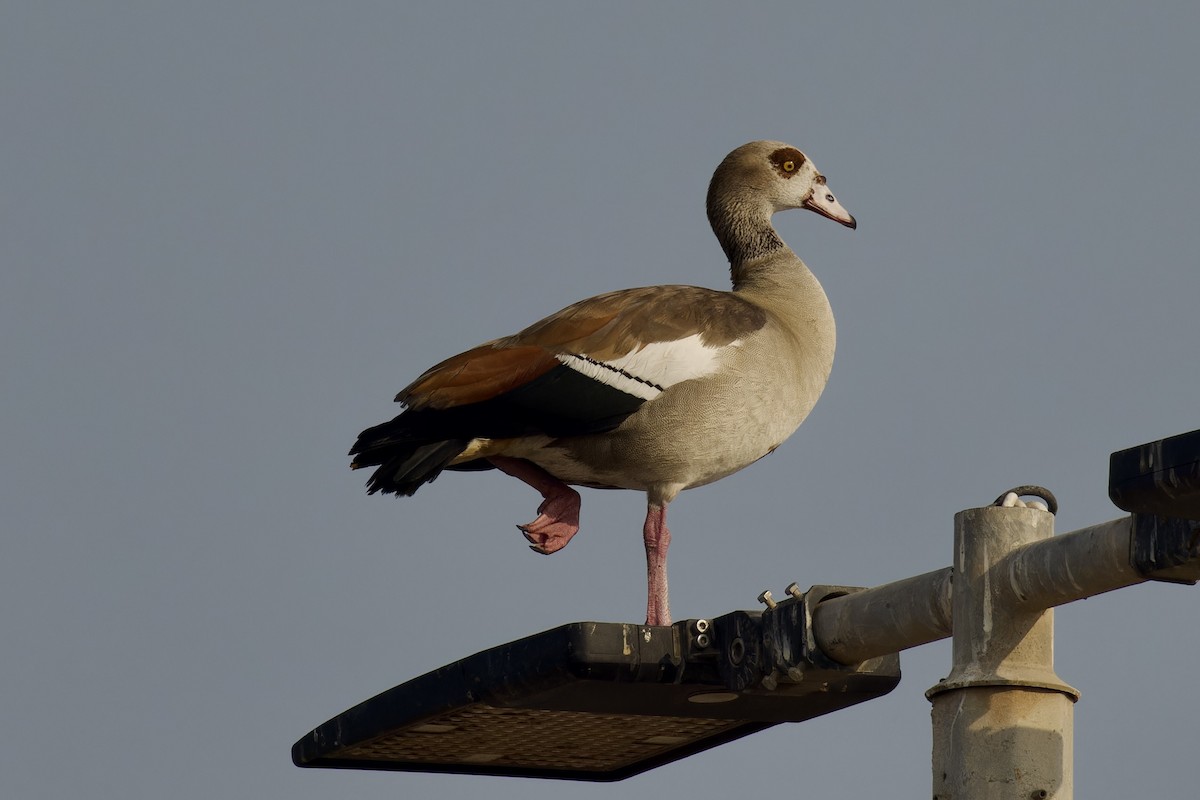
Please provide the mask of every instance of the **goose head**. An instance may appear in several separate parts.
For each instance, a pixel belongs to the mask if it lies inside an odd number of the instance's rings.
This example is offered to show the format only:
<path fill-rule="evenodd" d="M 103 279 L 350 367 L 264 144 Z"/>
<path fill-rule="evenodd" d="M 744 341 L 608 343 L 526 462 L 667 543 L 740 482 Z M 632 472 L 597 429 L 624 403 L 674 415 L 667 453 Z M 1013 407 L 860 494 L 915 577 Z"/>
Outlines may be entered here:
<path fill-rule="evenodd" d="M 826 179 L 803 152 L 783 142 L 771 141 L 755 141 L 744 145 L 731 152 L 717 168 L 709 188 L 708 209 L 710 220 L 716 220 L 731 213 L 769 216 L 778 211 L 797 208 L 810 210 L 853 229 L 857 227 L 855 219 L 837 200 L 828 187 Z"/>

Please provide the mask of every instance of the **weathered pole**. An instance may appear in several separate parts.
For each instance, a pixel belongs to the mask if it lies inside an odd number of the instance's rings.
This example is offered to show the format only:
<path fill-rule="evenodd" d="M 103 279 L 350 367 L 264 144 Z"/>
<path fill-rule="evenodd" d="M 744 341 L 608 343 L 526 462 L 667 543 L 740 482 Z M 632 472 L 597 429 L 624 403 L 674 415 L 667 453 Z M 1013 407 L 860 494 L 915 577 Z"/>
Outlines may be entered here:
<path fill-rule="evenodd" d="M 934 706 L 934 800 L 969 800 L 1002 798 L 1070 800 L 1072 793 L 1072 705 L 1079 694 L 1053 672 L 1053 607 L 1149 580 L 1190 583 L 1200 580 L 1200 522 L 1133 515 L 1053 537 L 1053 514 L 1006 498 L 1004 505 L 962 511 L 955 518 L 955 566 L 820 601 L 812 611 L 813 644 L 831 659 L 849 665 L 954 635 L 951 675 L 926 692 Z"/>
<path fill-rule="evenodd" d="M 1053 665 L 1053 609 L 1019 609 L 1012 600 L 1006 557 L 1020 546 L 1052 537 L 1054 515 L 1036 508 L 1005 508 L 993 506 L 963 511 L 955 516 L 955 551 L 953 605 L 953 666 L 949 675 L 926 693 L 933 705 L 933 796 L 935 800 L 1004 800 L 1049 798 L 1071 800 L 1073 793 L 1073 705 L 1079 694 L 1056 675 Z"/>
<path fill-rule="evenodd" d="M 814 636 L 823 653 L 841 663 L 849 665 L 951 636 L 953 567 L 947 567 L 924 574 L 822 601 L 814 610 Z M 993 587 L 1005 601 L 1023 609 L 1040 610 L 1147 581 L 1156 573 L 1134 563 L 1131 557 L 1136 550 L 1134 517 L 1125 517 L 1047 539 L 1027 543 L 1006 554 L 1003 582 Z M 1191 556 L 1183 580 L 1200 580 L 1200 553 Z"/>

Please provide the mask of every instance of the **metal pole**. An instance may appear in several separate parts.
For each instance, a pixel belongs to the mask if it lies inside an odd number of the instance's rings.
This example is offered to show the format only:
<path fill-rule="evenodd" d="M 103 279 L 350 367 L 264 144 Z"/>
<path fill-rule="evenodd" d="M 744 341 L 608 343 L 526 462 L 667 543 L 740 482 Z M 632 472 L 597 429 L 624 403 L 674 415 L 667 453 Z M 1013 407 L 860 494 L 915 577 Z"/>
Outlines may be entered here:
<path fill-rule="evenodd" d="M 846 595 L 823 600 L 813 611 L 813 634 L 824 655 L 848 665 L 945 638 L 951 634 L 953 567 L 946 568 Z M 1079 530 L 1025 544 L 1006 554 L 1003 579 L 995 587 L 1005 602 L 1026 610 L 1039 610 L 1099 594 L 1148 580 L 1131 562 L 1133 524 L 1129 516 Z"/>
<path fill-rule="evenodd" d="M 955 549 L 953 605 L 953 667 L 950 675 L 926 692 L 933 705 L 933 800 L 1043 800 L 1071 800 L 1073 793 L 1073 704 L 1079 694 L 1056 675 L 1053 668 L 1053 610 L 1019 609 L 1011 600 L 1012 589 L 1006 556 L 1023 545 L 1053 536 L 1053 514 L 1033 508 L 990 507 L 966 510 L 955 515 Z"/>
<path fill-rule="evenodd" d="M 945 568 L 845 595 L 823 600 L 813 610 L 813 632 L 817 646 L 828 657 L 846 665 L 854 665 L 873 658 L 947 638 L 952 630 L 951 604 L 953 567 Z"/>

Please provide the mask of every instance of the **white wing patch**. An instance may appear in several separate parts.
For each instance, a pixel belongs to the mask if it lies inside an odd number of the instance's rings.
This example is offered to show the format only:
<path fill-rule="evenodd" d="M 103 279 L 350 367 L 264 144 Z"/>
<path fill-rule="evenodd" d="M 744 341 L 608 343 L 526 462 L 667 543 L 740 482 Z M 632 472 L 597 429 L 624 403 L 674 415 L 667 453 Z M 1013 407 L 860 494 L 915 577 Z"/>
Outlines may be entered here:
<path fill-rule="evenodd" d="M 741 345 L 740 339 L 716 348 L 703 345 L 700 333 L 679 340 L 649 343 L 617 359 L 601 360 L 583 354 L 567 353 L 557 354 L 556 358 L 565 365 L 588 377 L 642 399 L 651 400 L 676 383 L 709 375 L 717 371 L 723 350 Z"/>

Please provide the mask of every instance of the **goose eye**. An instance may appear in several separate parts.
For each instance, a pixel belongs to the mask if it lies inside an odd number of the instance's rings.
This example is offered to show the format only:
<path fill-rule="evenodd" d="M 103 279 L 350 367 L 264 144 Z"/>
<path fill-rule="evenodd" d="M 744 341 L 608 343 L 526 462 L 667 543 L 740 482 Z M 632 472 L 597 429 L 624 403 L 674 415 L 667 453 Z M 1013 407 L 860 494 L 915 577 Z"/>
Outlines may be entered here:
<path fill-rule="evenodd" d="M 795 169 L 795 162 L 790 160 L 783 162 L 782 167 L 785 172 L 793 172 Z"/>

